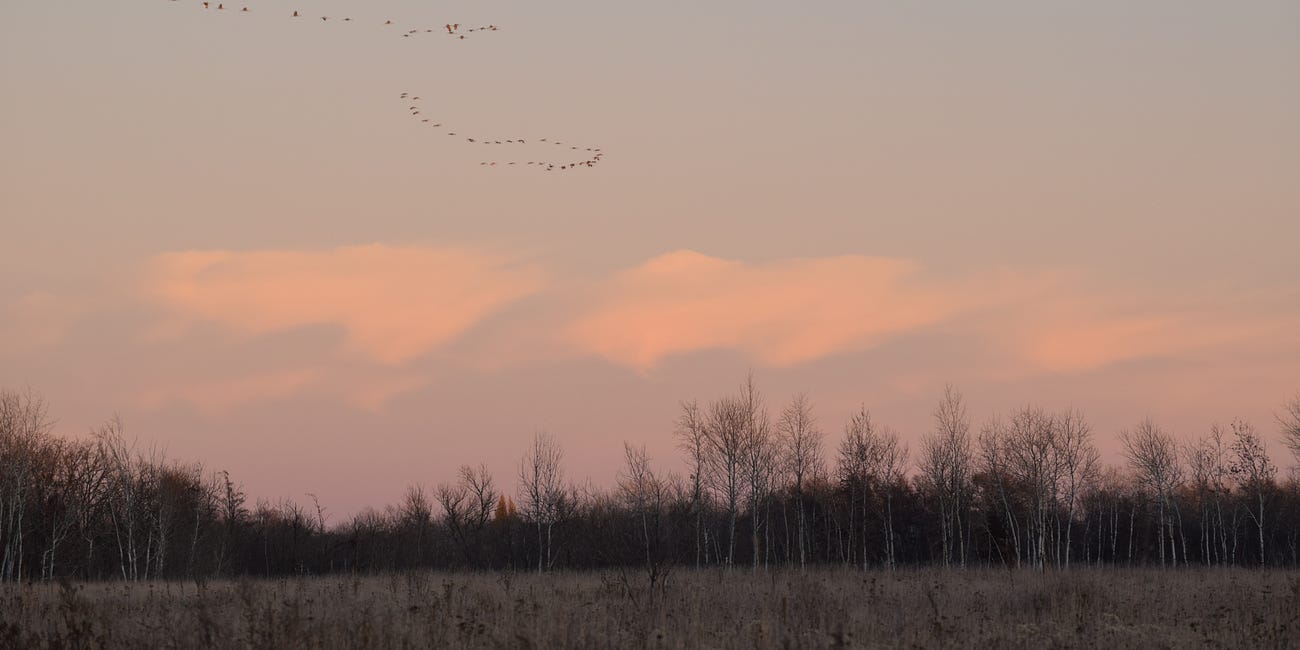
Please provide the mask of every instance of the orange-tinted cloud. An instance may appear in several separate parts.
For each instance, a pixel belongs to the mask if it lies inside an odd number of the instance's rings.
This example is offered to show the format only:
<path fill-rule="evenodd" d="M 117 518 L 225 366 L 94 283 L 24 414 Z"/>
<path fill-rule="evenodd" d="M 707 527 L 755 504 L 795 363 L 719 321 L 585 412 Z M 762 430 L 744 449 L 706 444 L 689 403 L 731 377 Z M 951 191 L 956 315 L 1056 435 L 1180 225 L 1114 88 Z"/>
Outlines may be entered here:
<path fill-rule="evenodd" d="M 787 366 L 843 352 L 870 348 L 889 338 L 929 327 L 966 310 L 999 303 L 1014 295 L 1032 290 L 1035 283 L 1009 278 L 992 279 L 976 292 L 969 281 L 949 282 L 925 279 L 917 262 L 902 259 L 855 256 L 789 259 L 755 265 L 721 259 L 690 251 L 677 251 L 657 257 L 640 266 L 621 272 L 599 289 L 589 308 L 565 329 L 565 338 L 579 348 L 639 369 L 648 369 L 669 355 L 716 348 L 737 349 L 766 365 Z"/>
<path fill-rule="evenodd" d="M 788 259 L 756 264 L 717 258 L 690 251 L 675 251 L 616 274 L 585 299 L 573 320 L 563 327 L 562 337 L 576 348 L 637 369 L 648 370 L 670 355 L 713 349 L 738 350 L 757 363 L 780 367 L 870 348 L 893 338 L 941 326 L 945 334 L 998 349 L 986 370 L 990 375 L 1087 372 L 1122 362 L 1156 358 L 1189 357 L 1257 340 L 1277 341 L 1300 328 L 1300 314 L 1294 294 L 1242 297 L 1231 291 L 1188 301 L 1142 287 L 1099 285 L 1075 273 L 1032 271 L 969 272 L 957 279 L 932 277 L 916 260 L 854 256 Z"/>
<path fill-rule="evenodd" d="M 759 365 L 784 367 L 867 349 L 919 333 L 972 346 L 980 375 L 993 381 L 1054 373 L 1089 373 L 1118 363 L 1153 358 L 1202 358 L 1207 351 L 1241 349 L 1254 339 L 1278 341 L 1300 322 L 1300 314 L 1275 307 L 1296 303 L 1293 295 L 1231 300 L 1229 291 L 1197 301 L 1178 300 L 1157 291 L 1088 282 L 1080 274 L 1034 271 L 970 271 L 955 277 L 937 277 L 916 260 L 848 255 L 748 263 L 684 250 L 666 253 L 598 280 L 543 281 L 549 274 L 504 256 L 458 248 L 395 247 L 375 245 L 310 252 L 186 252 L 158 256 L 148 265 L 147 294 L 177 317 L 162 327 L 180 333 L 197 321 L 211 322 L 250 336 L 324 324 L 342 329 L 348 349 L 371 363 L 353 364 L 343 359 L 315 361 L 316 371 L 288 370 L 150 392 L 147 402 L 182 401 L 210 411 L 255 400 L 307 395 L 338 399 L 364 410 L 379 411 L 398 396 L 418 391 L 432 381 L 420 365 L 391 368 L 461 338 L 444 360 L 473 371 L 495 372 L 519 365 L 557 362 L 575 353 L 646 371 L 672 356 L 710 350 L 733 350 Z M 889 371 L 913 373 L 915 385 L 927 385 L 935 360 L 921 354 L 914 365 Z M 537 298 L 487 327 L 476 327 L 492 314 L 529 296 Z"/>
<path fill-rule="evenodd" d="M 185 252 L 163 254 L 152 259 L 145 272 L 145 293 L 184 321 L 212 321 L 251 336 L 321 324 L 341 326 L 350 351 L 385 364 L 403 363 L 453 340 L 502 307 L 538 291 L 543 286 L 543 273 L 533 266 L 519 264 L 509 257 L 475 249 L 371 245 L 315 251 Z"/>
<path fill-rule="evenodd" d="M 1018 342 L 1026 359 L 1038 368 L 1056 372 L 1085 372 L 1128 361 L 1159 358 L 1192 358 L 1228 347 L 1243 349 L 1258 341 L 1285 341 L 1288 332 L 1300 331 L 1300 320 L 1295 313 L 1275 310 L 1279 302 L 1267 301 L 1274 308 L 1270 314 L 1226 298 L 1211 305 L 1186 306 L 1169 297 L 1154 296 L 1142 301 L 1138 308 L 1117 299 L 1086 299 L 1075 302 L 1057 302 L 1035 310 L 1022 319 L 1017 329 L 1022 334 Z"/>

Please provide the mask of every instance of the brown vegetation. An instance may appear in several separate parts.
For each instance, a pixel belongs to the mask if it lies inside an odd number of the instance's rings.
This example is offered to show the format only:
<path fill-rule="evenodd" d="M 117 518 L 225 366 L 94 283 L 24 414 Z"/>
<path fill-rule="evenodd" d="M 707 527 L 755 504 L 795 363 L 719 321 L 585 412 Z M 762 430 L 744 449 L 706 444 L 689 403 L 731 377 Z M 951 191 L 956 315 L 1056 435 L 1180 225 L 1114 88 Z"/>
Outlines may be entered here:
<path fill-rule="evenodd" d="M 396 647 L 942 647 L 1286 647 L 1300 640 L 1300 572 L 1233 569 L 1164 571 L 1147 568 L 1040 572 L 993 570 L 772 571 L 682 570 L 652 590 L 644 580 L 625 573 L 561 572 L 547 574 L 406 572 L 381 575 L 200 582 L 48 584 L 0 587 L 0 647 L 211 647 L 215 648 Z"/>

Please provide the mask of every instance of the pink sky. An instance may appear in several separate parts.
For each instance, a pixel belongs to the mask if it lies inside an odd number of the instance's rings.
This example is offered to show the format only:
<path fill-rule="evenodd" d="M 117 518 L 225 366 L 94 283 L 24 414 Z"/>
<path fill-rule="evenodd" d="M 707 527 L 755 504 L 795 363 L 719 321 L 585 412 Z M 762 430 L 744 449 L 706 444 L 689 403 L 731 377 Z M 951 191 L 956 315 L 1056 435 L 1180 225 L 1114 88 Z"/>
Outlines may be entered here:
<path fill-rule="evenodd" d="M 1272 412 L 1300 387 L 1300 256 L 1300 9 L 1294 2 L 994 3 L 911 6 L 860 2 L 613 5 L 588 1 L 426 4 L 262 1 L 242 12 L 205 12 L 189 0 L 106 3 L 12 0 L 0 9 L 0 387 L 32 386 L 48 397 L 66 435 L 81 435 L 116 412 L 142 441 L 231 472 L 262 498 L 318 493 L 338 515 L 396 500 L 407 483 L 444 481 L 460 463 L 484 461 L 509 488 L 526 439 L 546 428 L 566 446 L 570 478 L 609 482 L 625 441 L 645 442 L 657 464 L 679 468 L 670 433 L 679 400 L 717 398 L 753 369 L 774 411 L 794 393 L 808 391 L 831 440 L 860 402 L 914 441 L 947 381 L 965 390 L 977 420 L 1028 403 L 1082 409 L 1095 424 L 1102 449 L 1116 461 L 1115 433 L 1148 415 L 1185 436 L 1238 416 L 1273 434 Z M 604 149 L 601 164 L 561 174 L 477 164 L 508 150 L 466 143 L 413 121 L 399 93 L 419 94 L 428 113 L 462 133 L 558 140 Z M 397 38 L 382 20 L 405 26 L 499 24 L 481 39 Z M 289 20 L 293 8 L 354 22 Z M 546 154 L 530 143 L 519 159 Z"/>

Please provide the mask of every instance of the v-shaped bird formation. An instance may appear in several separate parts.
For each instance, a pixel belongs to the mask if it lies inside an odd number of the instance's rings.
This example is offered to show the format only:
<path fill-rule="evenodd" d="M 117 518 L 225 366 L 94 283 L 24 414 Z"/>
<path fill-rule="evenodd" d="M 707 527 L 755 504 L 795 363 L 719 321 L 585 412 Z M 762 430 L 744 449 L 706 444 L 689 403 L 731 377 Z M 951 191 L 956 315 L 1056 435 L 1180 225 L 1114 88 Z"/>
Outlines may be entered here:
<path fill-rule="evenodd" d="M 408 105 L 409 114 L 420 125 L 429 127 L 467 144 L 490 147 L 509 147 L 510 155 L 495 156 L 479 162 L 479 166 L 488 168 L 513 166 L 530 167 L 547 171 L 568 171 L 583 167 L 590 168 L 601 162 L 604 154 L 600 148 L 573 145 L 552 137 L 536 138 L 521 136 L 508 138 L 471 136 L 455 130 L 423 108 L 420 97 L 403 91 L 398 98 Z M 400 26 L 390 18 L 374 25 L 389 30 L 403 38 L 440 36 L 458 41 L 501 30 L 497 25 L 464 26 L 459 23 L 446 23 L 441 26 L 426 26 L 418 27 Z M 348 16 L 309 15 L 301 10 L 292 10 L 285 17 L 313 21 L 358 24 L 363 22 Z M 229 9 L 221 2 L 206 0 L 198 3 L 205 11 L 232 11 L 243 14 L 264 13 L 249 8 L 253 5 L 233 4 Z M 175 3 L 182 0 L 168 0 Z"/>

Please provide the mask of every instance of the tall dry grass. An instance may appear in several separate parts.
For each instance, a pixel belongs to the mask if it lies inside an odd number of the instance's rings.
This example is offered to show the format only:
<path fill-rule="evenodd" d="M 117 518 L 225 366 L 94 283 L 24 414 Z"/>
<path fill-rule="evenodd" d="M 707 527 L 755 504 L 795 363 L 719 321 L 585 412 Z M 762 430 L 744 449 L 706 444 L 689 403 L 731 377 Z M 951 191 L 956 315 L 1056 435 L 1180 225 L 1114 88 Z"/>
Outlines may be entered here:
<path fill-rule="evenodd" d="M 989 570 L 946 571 L 929 569 L 891 572 L 815 571 L 678 571 L 654 589 L 636 575 L 619 573 L 485 574 L 414 572 L 368 577 L 317 577 L 250 581 L 13 585 L 0 588 L 0 648 L 238 648 L 495 647 L 742 648 L 831 647 L 1300 647 L 1300 574 L 1295 571 L 1088 569 L 1046 574 Z"/>

